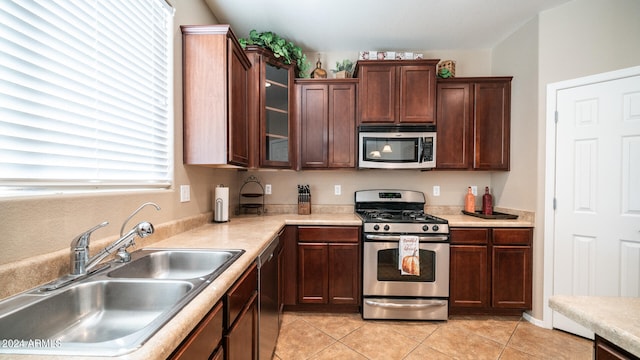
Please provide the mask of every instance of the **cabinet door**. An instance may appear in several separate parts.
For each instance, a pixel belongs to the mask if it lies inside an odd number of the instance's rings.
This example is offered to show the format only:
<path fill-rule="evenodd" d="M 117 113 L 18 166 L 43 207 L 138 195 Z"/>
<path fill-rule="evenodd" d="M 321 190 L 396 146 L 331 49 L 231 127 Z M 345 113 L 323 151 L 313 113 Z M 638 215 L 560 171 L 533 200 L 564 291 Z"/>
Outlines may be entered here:
<path fill-rule="evenodd" d="M 328 304 L 328 281 L 329 277 L 328 272 L 328 247 L 326 243 L 300 243 L 298 246 L 298 303 L 303 304 Z"/>
<path fill-rule="evenodd" d="M 299 103 L 301 138 L 300 136 L 301 166 L 304 168 L 325 168 L 328 166 L 329 118 L 329 109 L 328 86 L 323 84 L 304 84 L 297 87 L 299 91 Z"/>
<path fill-rule="evenodd" d="M 264 57 L 264 82 L 263 113 L 261 123 L 261 167 L 292 168 L 292 136 L 293 132 L 292 120 L 291 96 L 294 92 L 290 90 L 293 85 L 293 68 L 289 66 L 281 66 L 281 64 L 273 64 Z"/>
<path fill-rule="evenodd" d="M 189 336 L 169 359 L 176 360 L 203 359 L 207 359 L 211 354 L 215 352 L 222 339 L 223 327 L 223 306 L 221 300 L 213 308 L 196 327 Z"/>
<path fill-rule="evenodd" d="M 489 306 L 488 246 L 478 245 L 451 245 L 450 250 L 450 305 L 453 314 L 456 312 L 452 309 L 459 307 L 464 308 L 485 308 Z"/>
<path fill-rule="evenodd" d="M 428 66 L 399 66 L 399 93 L 398 116 L 398 122 L 403 123 L 436 123 L 436 108 L 435 104 L 436 94 L 436 85 L 435 66 Z"/>
<path fill-rule="evenodd" d="M 356 83 L 349 83 L 347 84 L 333 84 L 329 85 L 329 107 L 328 130 L 328 166 L 331 168 L 354 168 L 356 163 Z"/>
<path fill-rule="evenodd" d="M 359 95 L 359 123 L 394 123 L 396 119 L 397 109 L 397 82 L 396 67 L 392 65 L 368 65 L 361 68 Z"/>
<path fill-rule="evenodd" d="M 225 355 L 227 360 L 244 359 L 257 359 L 257 309 L 257 294 L 254 294 L 247 305 L 239 315 L 235 323 L 226 336 L 226 345 Z"/>
<path fill-rule="evenodd" d="M 471 106 L 470 97 L 470 85 L 468 82 L 462 83 L 444 83 L 440 82 L 437 88 L 437 145 L 436 168 L 441 169 L 470 169 L 473 149 L 470 132 L 471 123 L 470 120 Z"/>
<path fill-rule="evenodd" d="M 476 82 L 474 86 L 474 94 L 473 133 L 475 154 L 473 168 L 481 170 L 509 170 L 510 136 L 510 79 L 509 81 L 481 82 Z"/>
<path fill-rule="evenodd" d="M 282 284 L 284 305 L 293 305 L 297 304 L 298 269 L 297 228 L 298 227 L 291 225 L 287 225 L 281 238 L 283 245 L 283 279 Z"/>
<path fill-rule="evenodd" d="M 532 267 L 531 260 L 532 252 L 530 246 L 493 246 L 492 251 L 492 306 L 496 308 L 512 308 L 531 309 L 532 303 Z"/>
<path fill-rule="evenodd" d="M 241 48 L 237 47 L 233 41 L 229 39 L 228 42 L 229 52 L 228 50 L 230 68 L 229 72 L 230 76 L 228 93 L 230 94 L 229 99 L 229 147 L 228 162 L 231 164 L 248 167 L 249 165 L 249 127 L 248 104 L 248 68 L 245 55 Z"/>
<path fill-rule="evenodd" d="M 204 165 L 221 165 L 230 163 L 242 166 L 248 166 L 248 144 L 249 138 L 247 120 L 248 103 L 247 98 L 247 70 L 250 66 L 249 62 L 228 25 L 205 25 L 203 26 L 182 26 L 183 38 L 183 113 L 184 151 L 183 160 L 185 164 Z"/>
<path fill-rule="evenodd" d="M 360 286 L 360 256 L 359 244 L 328 243 L 328 248 L 328 267 L 329 301 L 333 304 L 348 304 L 355 305 L 359 304 L 360 296 L 359 292 Z"/>

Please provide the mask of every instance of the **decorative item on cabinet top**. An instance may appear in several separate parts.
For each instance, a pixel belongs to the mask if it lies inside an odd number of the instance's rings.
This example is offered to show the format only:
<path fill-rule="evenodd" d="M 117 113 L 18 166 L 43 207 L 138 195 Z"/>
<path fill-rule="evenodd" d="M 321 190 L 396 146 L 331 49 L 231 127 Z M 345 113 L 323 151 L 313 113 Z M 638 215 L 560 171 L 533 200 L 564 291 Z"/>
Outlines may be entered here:
<path fill-rule="evenodd" d="M 350 60 L 349 59 L 345 59 L 341 62 L 336 62 L 336 68 L 330 70 L 335 74 L 335 78 L 351 78 L 355 64 Z"/>
<path fill-rule="evenodd" d="M 258 215 L 265 213 L 264 206 L 264 189 L 260 181 L 257 177 L 250 175 L 244 182 L 239 191 L 239 203 L 236 215 L 245 214 L 249 212 L 254 212 Z"/>
<path fill-rule="evenodd" d="M 315 69 L 311 72 L 311 78 L 318 79 L 325 79 L 327 78 L 327 74 L 326 70 L 322 68 L 322 63 L 320 59 L 320 54 L 318 54 L 318 60 L 317 60 Z"/>
<path fill-rule="evenodd" d="M 424 57 L 422 53 L 405 52 L 385 51 L 361 51 L 359 54 L 358 60 L 420 60 Z"/>
<path fill-rule="evenodd" d="M 437 76 L 441 78 L 454 78 L 455 76 L 455 72 L 456 62 L 452 60 L 442 60 L 437 66 Z"/>
<path fill-rule="evenodd" d="M 302 51 L 301 47 L 298 46 L 275 33 L 270 31 L 258 33 L 255 29 L 251 30 L 248 38 L 239 38 L 238 40 L 243 49 L 245 49 L 247 45 L 253 45 L 265 48 L 271 50 L 276 58 L 281 59 L 282 62 L 286 64 L 294 64 L 297 70 L 296 73 L 297 77 L 305 78 L 309 76 L 308 71 L 310 66 L 305 54 Z"/>

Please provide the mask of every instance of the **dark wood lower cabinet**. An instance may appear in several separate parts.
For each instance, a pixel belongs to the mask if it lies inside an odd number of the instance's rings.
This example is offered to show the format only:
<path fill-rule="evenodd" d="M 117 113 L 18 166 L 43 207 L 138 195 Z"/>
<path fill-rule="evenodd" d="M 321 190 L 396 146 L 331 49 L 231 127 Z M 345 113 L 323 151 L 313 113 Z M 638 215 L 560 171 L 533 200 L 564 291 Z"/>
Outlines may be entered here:
<path fill-rule="evenodd" d="M 258 318 L 257 299 L 258 295 L 257 288 L 257 268 L 255 262 L 231 288 L 224 297 L 225 305 L 225 333 L 224 337 L 225 343 L 225 359 L 230 360 L 242 359 L 244 360 L 257 359 L 258 343 Z"/>
<path fill-rule="evenodd" d="M 213 355 L 224 354 L 223 348 L 221 343 L 223 332 L 223 304 L 220 300 L 212 309 L 171 356 L 169 359 L 176 360 L 208 359 Z"/>
<path fill-rule="evenodd" d="M 450 288 L 450 314 L 517 314 L 532 308 L 532 246 L 533 228 L 451 228 Z"/>
<path fill-rule="evenodd" d="M 594 351 L 594 360 L 639 360 L 640 358 L 632 354 L 607 340 L 595 334 Z"/>
<path fill-rule="evenodd" d="M 257 359 L 257 320 L 258 316 L 257 305 L 257 292 L 249 301 L 249 302 L 238 317 L 236 321 L 228 331 L 225 336 L 226 342 L 226 359 L 232 360 L 239 359 Z"/>
<path fill-rule="evenodd" d="M 288 283 L 285 283 L 285 304 L 288 310 L 348 312 L 358 312 L 360 303 L 361 274 L 360 263 L 360 227 L 352 226 L 298 226 L 296 238 L 284 236 L 285 240 L 289 242 L 285 247 L 285 252 L 289 251 L 286 246 L 294 245 L 296 249 L 293 260 L 285 255 L 284 264 L 287 274 Z"/>
<path fill-rule="evenodd" d="M 450 306 L 453 308 L 486 308 L 489 304 L 489 297 L 488 254 L 488 250 L 486 246 L 469 245 L 451 245 L 450 250 L 450 273 L 456 275 L 450 277 Z"/>
<path fill-rule="evenodd" d="M 329 268 L 328 263 L 328 245 L 323 243 L 307 243 L 298 245 L 298 258 L 299 262 L 298 285 L 298 302 L 303 303 L 328 304 L 328 280 L 329 282 L 328 272 Z"/>

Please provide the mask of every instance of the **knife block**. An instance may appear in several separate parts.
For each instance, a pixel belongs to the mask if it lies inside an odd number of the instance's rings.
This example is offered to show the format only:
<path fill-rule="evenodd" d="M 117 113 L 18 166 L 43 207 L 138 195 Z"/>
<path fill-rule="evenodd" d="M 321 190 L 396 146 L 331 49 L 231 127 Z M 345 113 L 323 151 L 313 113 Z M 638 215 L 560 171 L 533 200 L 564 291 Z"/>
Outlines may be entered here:
<path fill-rule="evenodd" d="M 301 215 L 307 215 L 311 214 L 311 205 L 310 198 L 309 200 L 305 202 L 299 201 L 298 204 L 298 214 Z"/>

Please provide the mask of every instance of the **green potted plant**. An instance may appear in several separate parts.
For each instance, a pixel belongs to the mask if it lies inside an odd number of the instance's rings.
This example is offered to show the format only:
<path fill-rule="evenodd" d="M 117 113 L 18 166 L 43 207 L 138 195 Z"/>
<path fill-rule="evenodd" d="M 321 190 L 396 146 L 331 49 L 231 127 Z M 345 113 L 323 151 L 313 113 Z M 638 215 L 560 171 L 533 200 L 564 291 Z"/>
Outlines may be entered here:
<path fill-rule="evenodd" d="M 253 45 L 262 47 L 271 50 L 276 58 L 280 59 L 286 64 L 294 64 L 297 69 L 297 76 L 303 78 L 308 77 L 308 71 L 310 66 L 305 55 L 300 47 L 272 32 L 258 32 L 255 30 L 251 30 L 248 38 L 240 38 L 238 40 L 243 49 L 248 45 Z"/>
<path fill-rule="evenodd" d="M 343 59 L 342 63 L 338 62 L 336 62 L 336 69 L 334 69 L 330 70 L 334 73 L 336 78 L 350 78 L 352 75 L 354 64 L 351 60 L 347 59 Z"/>

